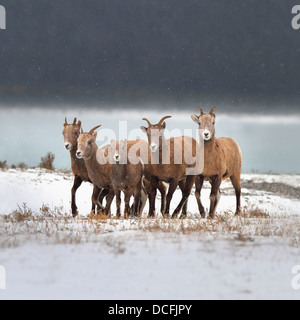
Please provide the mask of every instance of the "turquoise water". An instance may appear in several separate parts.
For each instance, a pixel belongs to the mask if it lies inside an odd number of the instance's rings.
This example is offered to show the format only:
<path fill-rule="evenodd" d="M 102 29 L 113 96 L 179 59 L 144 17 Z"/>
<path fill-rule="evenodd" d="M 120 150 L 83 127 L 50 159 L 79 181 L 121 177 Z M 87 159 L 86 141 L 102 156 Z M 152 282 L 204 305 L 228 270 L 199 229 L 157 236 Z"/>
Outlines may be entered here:
<path fill-rule="evenodd" d="M 168 135 L 174 136 L 185 134 L 191 134 L 196 136 L 196 124 L 189 118 L 194 110 L 181 112 L 169 110 L 155 111 L 147 111 L 129 110 L 127 106 L 124 110 L 112 111 L 115 109 L 100 110 L 96 108 L 91 108 L 83 110 L 69 108 L 65 110 L 52 108 L 42 109 L 0 108 L 0 160 L 7 160 L 10 165 L 24 162 L 30 166 L 38 166 L 41 157 L 51 150 L 56 156 L 55 167 L 59 169 L 70 169 L 69 153 L 64 149 L 64 143 L 62 133 L 64 117 L 68 117 L 69 122 L 73 121 L 75 116 L 83 122 L 83 130 L 87 131 L 98 124 L 103 124 L 99 134 L 100 139 L 107 135 L 104 141 L 99 141 L 99 146 L 106 143 L 112 138 L 122 139 L 126 137 L 126 131 L 129 139 L 138 136 L 142 138 L 147 138 L 140 130 L 140 126 L 146 123 L 140 119 L 146 117 L 155 124 L 165 115 L 173 115 L 172 119 L 167 120 L 167 128 L 172 132 Z M 217 137 L 225 136 L 234 138 L 239 144 L 243 153 L 243 173 L 255 172 L 260 173 L 284 173 L 291 174 L 300 173 L 300 116 L 290 115 L 228 114 L 217 114 L 216 129 Z"/>

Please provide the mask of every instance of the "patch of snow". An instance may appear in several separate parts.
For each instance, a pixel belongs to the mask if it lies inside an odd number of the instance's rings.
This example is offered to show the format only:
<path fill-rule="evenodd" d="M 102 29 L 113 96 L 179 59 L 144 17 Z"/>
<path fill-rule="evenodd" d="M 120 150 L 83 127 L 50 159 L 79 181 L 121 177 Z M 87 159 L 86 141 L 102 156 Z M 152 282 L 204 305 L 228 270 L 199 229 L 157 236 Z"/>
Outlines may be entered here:
<path fill-rule="evenodd" d="M 7 278 L 7 290 L 0 290 L 0 299 L 169 299 L 300 299 L 300 291 L 294 290 L 291 285 L 294 275 L 290 272 L 295 265 L 300 265 L 299 250 L 300 200 L 283 197 L 273 193 L 260 190 L 243 189 L 242 206 L 247 209 L 257 208 L 270 214 L 269 218 L 234 218 L 235 196 L 229 181 L 222 184 L 222 196 L 218 210 L 219 220 L 199 219 L 197 204 L 193 193 L 189 200 L 189 219 L 184 220 L 144 219 L 136 219 L 124 220 L 112 219 L 100 221 L 87 219 L 91 206 L 92 185 L 85 183 L 78 189 L 77 200 L 80 216 L 74 220 L 70 215 L 71 188 L 73 179 L 71 174 L 57 172 L 51 173 L 37 168 L 26 171 L 14 170 L 0 171 L 0 213 L 2 217 L 0 229 L 0 265 L 5 266 Z M 284 183 L 297 188 L 300 176 L 244 175 L 243 180 L 272 183 Z M 24 203 L 37 214 L 37 218 L 14 222 L 5 217 Z M 44 216 L 40 209 L 44 204 L 52 208 L 62 207 L 55 218 Z M 209 184 L 205 184 L 202 194 L 204 207 L 209 208 Z M 181 192 L 177 189 L 172 206 L 174 210 L 180 200 Z M 157 203 L 158 207 L 160 203 L 159 197 Z"/>
<path fill-rule="evenodd" d="M 7 273 L 7 289 L 0 291 L 0 299 L 125 299 L 129 300 L 152 299 L 158 300 L 193 299 L 300 299 L 300 292 L 292 288 L 291 283 L 293 276 L 291 272 L 293 266 L 299 263 L 299 250 L 280 243 L 267 240 L 259 243 L 241 243 L 237 241 L 204 241 L 196 236 L 173 236 L 133 233 L 129 232 L 112 236 L 102 236 L 97 243 L 90 243 L 75 245 L 47 245 L 29 244 L 17 248 L 1 250 L 1 263 L 5 266 Z"/>

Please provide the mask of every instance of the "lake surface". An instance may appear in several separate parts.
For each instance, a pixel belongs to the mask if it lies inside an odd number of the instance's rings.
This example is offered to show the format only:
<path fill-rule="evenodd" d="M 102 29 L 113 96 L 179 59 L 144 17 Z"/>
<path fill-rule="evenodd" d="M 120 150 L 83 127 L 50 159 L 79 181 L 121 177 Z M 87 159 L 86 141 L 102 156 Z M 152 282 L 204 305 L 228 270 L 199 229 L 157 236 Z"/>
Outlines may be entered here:
<path fill-rule="evenodd" d="M 169 109 L 158 111 L 150 108 L 142 111 L 127 108 L 116 110 L 110 107 L 106 110 L 94 108 L 79 109 L 75 108 L 58 109 L 50 108 L 4 108 L 0 109 L 0 161 L 7 160 L 9 165 L 24 162 L 30 166 L 38 166 L 40 158 L 50 151 L 56 155 L 55 165 L 56 169 L 70 169 L 69 153 L 65 150 L 62 132 L 65 115 L 71 123 L 75 117 L 81 120 L 85 131 L 89 131 L 94 126 L 102 124 L 99 134 L 99 146 L 108 143 L 111 138 L 122 139 L 128 135 L 129 140 L 138 136 L 145 139 L 147 138 L 141 131 L 139 127 L 146 124 L 141 118 L 147 117 L 151 122 L 156 123 L 165 115 L 172 115 L 172 119 L 167 120 L 168 136 L 175 136 L 183 134 L 197 136 L 197 125 L 191 120 L 190 115 L 198 110 L 184 111 L 173 111 Z M 272 173 L 300 174 L 300 115 L 223 114 L 217 114 L 216 131 L 216 137 L 231 137 L 239 143 L 243 153 L 243 172 Z"/>

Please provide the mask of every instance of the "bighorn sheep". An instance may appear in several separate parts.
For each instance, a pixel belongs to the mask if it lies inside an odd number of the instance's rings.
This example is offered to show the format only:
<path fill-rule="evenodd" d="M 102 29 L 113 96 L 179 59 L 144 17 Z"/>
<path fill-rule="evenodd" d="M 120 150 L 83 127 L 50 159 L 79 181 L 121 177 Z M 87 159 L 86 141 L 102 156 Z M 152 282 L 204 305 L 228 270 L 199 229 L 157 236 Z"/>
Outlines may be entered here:
<path fill-rule="evenodd" d="M 110 154 L 110 161 L 114 162 L 112 172 L 112 184 L 116 195 L 120 198 L 120 190 L 125 194 L 125 206 L 124 217 L 128 217 L 131 213 L 130 202 L 131 197 L 134 197 L 134 201 L 132 213 L 136 216 L 141 215 L 147 200 L 147 196 L 143 185 L 144 173 L 144 164 L 140 157 L 136 158 L 136 154 L 132 154 L 128 153 L 132 145 L 136 141 L 130 141 L 124 140 L 119 142 L 114 140 L 111 141 Z"/>
<path fill-rule="evenodd" d="M 216 211 L 220 198 L 220 187 L 223 180 L 230 178 L 236 193 L 236 215 L 240 214 L 241 204 L 240 200 L 241 196 L 241 184 L 240 180 L 242 161 L 242 153 L 237 143 L 232 138 L 215 138 L 215 122 L 216 116 L 214 113 L 214 106 L 208 114 L 204 113 L 202 108 L 200 106 L 200 116 L 194 115 L 191 116 L 193 121 L 199 125 L 200 133 L 204 140 L 204 170 L 202 174 L 197 177 L 196 184 L 196 196 L 201 216 L 205 218 L 205 211 L 201 201 L 201 191 L 204 181 L 205 180 L 209 180 L 212 187 L 210 199 L 211 203 L 209 213 L 211 218 L 215 218 Z"/>
<path fill-rule="evenodd" d="M 191 168 L 196 166 L 194 159 L 196 158 L 198 144 L 196 140 L 190 137 L 179 137 L 166 140 L 164 134 L 166 126 L 165 120 L 172 117 L 170 116 L 166 116 L 161 119 L 158 124 L 154 125 L 146 118 L 142 119 L 148 123 L 148 128 L 141 126 L 142 131 L 146 133 L 148 137 L 148 146 L 150 151 L 149 156 L 149 160 L 147 164 L 145 164 L 145 176 L 151 183 L 152 188 L 150 198 L 150 216 L 154 216 L 155 212 L 155 207 L 156 189 L 159 181 L 163 181 L 169 184 L 169 192 L 168 190 L 166 209 L 164 214 L 169 214 L 171 201 L 174 193 L 179 184 L 182 191 L 182 198 L 172 217 L 175 218 L 179 215 L 182 209 L 184 209 L 182 213 L 186 217 L 186 204 L 192 188 L 195 182 L 196 176 L 194 175 L 187 175 L 187 168 Z"/>
<path fill-rule="evenodd" d="M 88 176 L 91 181 L 95 185 L 99 188 L 108 190 L 106 201 L 106 205 L 105 210 L 106 214 L 110 214 L 111 204 L 114 198 L 115 194 L 112 185 L 111 187 L 112 169 L 112 165 L 107 162 L 104 164 L 99 163 L 99 157 L 107 158 L 108 154 L 108 146 L 103 148 L 99 149 L 96 143 L 97 134 L 98 133 L 94 131 L 102 126 L 101 125 L 91 129 L 88 133 L 84 133 L 82 129 L 78 139 L 78 148 L 76 154 L 77 158 L 83 159 L 87 170 Z M 117 216 L 120 214 L 120 208 L 121 207 L 117 206 Z M 117 205 L 121 202 L 117 198 Z"/>
<path fill-rule="evenodd" d="M 78 138 L 80 134 L 81 124 L 80 120 L 77 124 L 77 119 L 75 118 L 72 124 L 68 124 L 66 117 L 65 119 L 63 132 L 65 147 L 70 153 L 71 161 L 71 166 L 74 177 L 74 183 L 71 192 L 71 204 L 72 214 L 74 218 L 78 215 L 76 203 L 76 193 L 77 189 L 81 186 L 82 182 L 91 182 L 88 176 L 88 173 L 85 165 L 84 160 L 81 160 L 76 157 L 76 153 L 78 144 Z M 92 211 L 96 211 L 96 204 L 101 190 L 96 186 L 94 186 L 92 198 Z"/>
<path fill-rule="evenodd" d="M 112 170 L 113 166 L 109 161 L 109 151 L 110 147 L 109 145 L 103 148 L 99 149 L 96 143 L 97 134 L 98 133 L 94 131 L 102 126 L 101 125 L 92 129 L 89 133 L 85 133 L 81 132 L 78 141 L 78 149 L 76 155 L 79 158 L 84 159 L 88 174 L 92 182 L 100 188 L 108 188 L 109 192 L 107 198 L 106 210 L 109 214 L 111 204 L 115 194 L 114 190 L 111 185 L 112 183 Z M 137 155 L 138 156 L 146 152 L 139 150 L 142 149 L 148 148 L 148 142 L 140 140 L 134 141 L 127 141 L 128 148 L 133 148 L 133 153 L 135 150 Z M 166 189 L 163 183 L 159 183 L 158 188 L 161 193 L 162 201 L 162 209 L 164 208 L 165 202 L 166 193 Z M 120 194 L 118 191 L 116 195 L 117 207 L 117 216 L 120 216 L 120 207 L 121 201 Z M 103 164 L 98 163 L 100 158 L 104 159 L 103 160 Z M 132 147 L 136 145 L 136 149 Z"/>

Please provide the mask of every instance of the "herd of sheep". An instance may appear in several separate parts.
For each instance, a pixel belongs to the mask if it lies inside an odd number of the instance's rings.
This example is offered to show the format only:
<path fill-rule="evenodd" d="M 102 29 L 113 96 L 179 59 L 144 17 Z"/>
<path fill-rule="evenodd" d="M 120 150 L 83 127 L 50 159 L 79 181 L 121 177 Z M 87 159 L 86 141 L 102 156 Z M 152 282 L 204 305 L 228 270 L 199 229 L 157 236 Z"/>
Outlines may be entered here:
<path fill-rule="evenodd" d="M 230 178 L 236 193 L 236 214 L 240 214 L 241 185 L 240 181 L 242 161 L 241 151 L 237 143 L 230 138 L 215 138 L 215 120 L 214 106 L 207 115 L 200 107 L 200 115 L 192 115 L 192 119 L 199 127 L 199 141 L 187 136 L 166 139 L 164 133 L 166 126 L 166 121 L 170 116 L 163 117 L 156 125 L 152 124 L 149 120 L 144 118 L 148 126 L 142 126 L 141 130 L 147 134 L 148 140 L 120 141 L 112 140 L 110 144 L 99 149 L 96 142 L 98 126 L 87 132 L 83 132 L 82 123 L 75 118 L 72 124 L 68 124 L 65 118 L 63 131 L 65 147 L 70 153 L 72 171 L 74 175 L 74 184 L 72 188 L 72 197 L 71 206 L 73 218 L 77 216 L 78 212 L 75 199 L 76 191 L 83 182 L 90 182 L 94 186 L 92 198 L 92 211 L 96 213 L 100 212 L 110 215 L 112 201 L 116 196 L 117 216 L 121 218 L 121 192 L 124 193 L 125 206 L 124 217 L 141 215 L 145 207 L 147 200 L 149 200 L 149 216 L 154 218 L 156 211 L 155 207 L 157 190 L 161 193 L 161 213 L 165 216 L 169 216 L 172 198 L 178 186 L 182 192 L 182 198 L 171 218 L 186 217 L 187 213 L 188 199 L 194 185 L 196 186 L 196 197 L 200 214 L 203 218 L 207 215 L 201 201 L 201 190 L 205 180 L 210 182 L 211 188 L 209 218 L 214 218 L 220 198 L 220 187 L 223 180 Z M 133 204 L 130 208 L 130 199 L 134 197 Z M 102 203 L 106 197 L 105 208 Z M 169 185 L 168 192 L 165 183 Z"/>

